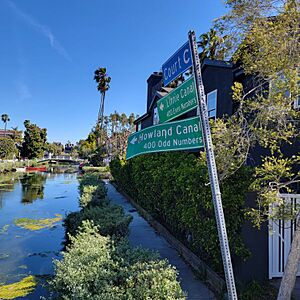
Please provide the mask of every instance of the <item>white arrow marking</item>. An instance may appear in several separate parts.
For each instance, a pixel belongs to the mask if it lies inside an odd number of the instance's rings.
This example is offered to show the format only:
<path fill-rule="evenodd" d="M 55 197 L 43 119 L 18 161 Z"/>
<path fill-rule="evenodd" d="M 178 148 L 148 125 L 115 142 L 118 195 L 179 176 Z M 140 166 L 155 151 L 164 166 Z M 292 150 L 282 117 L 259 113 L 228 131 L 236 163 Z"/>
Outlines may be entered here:
<path fill-rule="evenodd" d="M 137 137 L 135 137 L 129 142 L 132 144 L 136 144 L 134 143 L 138 140 Z"/>
<path fill-rule="evenodd" d="M 164 106 L 162 102 L 160 105 L 160 110 L 162 111 L 164 108 Z"/>

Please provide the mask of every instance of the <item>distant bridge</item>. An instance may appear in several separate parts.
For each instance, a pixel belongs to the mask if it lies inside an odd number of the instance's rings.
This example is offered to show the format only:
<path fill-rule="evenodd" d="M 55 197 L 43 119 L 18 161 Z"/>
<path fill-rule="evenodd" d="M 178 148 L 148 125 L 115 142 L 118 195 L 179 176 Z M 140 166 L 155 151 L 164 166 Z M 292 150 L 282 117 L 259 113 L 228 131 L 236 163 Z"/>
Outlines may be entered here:
<path fill-rule="evenodd" d="M 83 162 L 85 162 L 85 160 L 76 158 L 72 158 L 71 156 L 65 155 L 58 155 L 60 156 L 56 156 L 44 157 L 38 160 L 37 163 L 42 163 L 47 162 L 52 163 L 50 162 L 57 163 L 61 162 L 75 164 L 79 164 Z"/>

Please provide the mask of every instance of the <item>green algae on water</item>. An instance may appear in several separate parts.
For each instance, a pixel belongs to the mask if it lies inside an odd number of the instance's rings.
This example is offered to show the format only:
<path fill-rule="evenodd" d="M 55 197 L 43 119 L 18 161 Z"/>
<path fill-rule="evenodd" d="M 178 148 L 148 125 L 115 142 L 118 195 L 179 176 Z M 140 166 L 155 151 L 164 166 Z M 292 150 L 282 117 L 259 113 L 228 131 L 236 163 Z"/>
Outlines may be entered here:
<path fill-rule="evenodd" d="M 6 234 L 10 225 L 7 224 L 3 226 L 0 230 L 0 234 Z"/>
<path fill-rule="evenodd" d="M 27 266 L 25 265 L 21 265 L 17 267 L 20 269 L 27 269 Z"/>
<path fill-rule="evenodd" d="M 5 259 L 9 257 L 9 254 L 4 253 L 0 253 L 0 260 L 3 259 Z"/>
<path fill-rule="evenodd" d="M 0 299 L 14 299 L 18 297 L 24 297 L 26 296 L 34 290 L 37 284 L 34 276 L 28 276 L 20 281 L 12 284 L 0 286 Z"/>
<path fill-rule="evenodd" d="M 62 220 L 62 215 L 60 214 L 55 214 L 56 217 L 52 218 L 33 219 L 27 218 L 20 218 L 15 220 L 14 223 L 16 225 L 22 228 L 29 230 L 34 231 L 46 228 L 50 228 L 54 226 L 54 224 Z"/>

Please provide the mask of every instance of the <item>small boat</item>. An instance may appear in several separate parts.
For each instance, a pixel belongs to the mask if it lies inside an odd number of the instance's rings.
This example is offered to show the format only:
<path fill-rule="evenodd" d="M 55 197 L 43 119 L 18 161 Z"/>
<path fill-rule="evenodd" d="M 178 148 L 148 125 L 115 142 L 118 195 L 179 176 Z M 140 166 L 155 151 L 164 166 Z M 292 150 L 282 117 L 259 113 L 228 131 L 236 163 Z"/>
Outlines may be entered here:
<path fill-rule="evenodd" d="M 47 167 L 46 166 L 43 166 L 39 167 L 26 167 L 26 171 L 28 172 L 33 171 L 38 171 L 45 172 L 47 171 Z"/>
<path fill-rule="evenodd" d="M 16 170 L 16 172 L 25 172 L 26 171 L 26 167 L 17 167 Z"/>

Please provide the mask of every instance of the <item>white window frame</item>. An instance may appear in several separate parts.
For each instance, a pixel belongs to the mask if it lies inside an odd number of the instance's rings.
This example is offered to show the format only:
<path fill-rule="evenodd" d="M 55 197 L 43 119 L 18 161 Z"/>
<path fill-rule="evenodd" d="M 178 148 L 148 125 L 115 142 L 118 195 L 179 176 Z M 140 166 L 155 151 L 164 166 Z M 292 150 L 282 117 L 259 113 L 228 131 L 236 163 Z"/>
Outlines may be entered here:
<path fill-rule="evenodd" d="M 209 118 L 213 118 L 216 119 L 217 115 L 217 111 L 218 95 L 218 90 L 216 89 L 212 91 L 208 93 L 207 92 L 206 99 L 207 108 L 208 116 Z M 209 95 L 211 95 L 212 94 L 216 94 L 215 99 L 215 108 L 210 110 L 208 110 L 208 101 Z M 215 111 L 215 114 L 213 116 L 209 116 L 209 112 L 212 112 L 210 111 Z"/>
<path fill-rule="evenodd" d="M 137 131 L 140 131 L 141 129 L 141 123 L 140 121 L 137 125 Z"/>
<path fill-rule="evenodd" d="M 159 118 L 158 109 L 156 106 L 153 111 L 153 125 L 155 125 L 159 124 Z"/>

